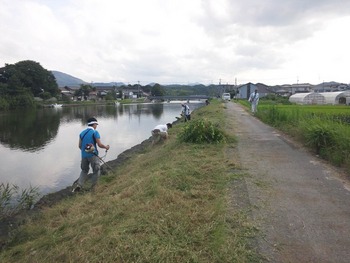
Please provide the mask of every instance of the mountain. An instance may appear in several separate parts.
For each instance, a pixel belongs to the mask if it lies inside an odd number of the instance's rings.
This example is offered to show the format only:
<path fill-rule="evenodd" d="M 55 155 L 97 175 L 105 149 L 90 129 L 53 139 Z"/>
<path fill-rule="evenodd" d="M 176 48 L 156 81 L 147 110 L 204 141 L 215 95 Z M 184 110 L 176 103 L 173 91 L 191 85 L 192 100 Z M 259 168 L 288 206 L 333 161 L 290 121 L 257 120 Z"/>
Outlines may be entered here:
<path fill-rule="evenodd" d="M 59 87 L 65 87 L 63 86 L 74 87 L 78 87 L 82 84 L 86 84 L 88 83 L 80 79 L 67 74 L 62 72 L 51 70 L 52 73 L 56 79 L 56 81 Z"/>

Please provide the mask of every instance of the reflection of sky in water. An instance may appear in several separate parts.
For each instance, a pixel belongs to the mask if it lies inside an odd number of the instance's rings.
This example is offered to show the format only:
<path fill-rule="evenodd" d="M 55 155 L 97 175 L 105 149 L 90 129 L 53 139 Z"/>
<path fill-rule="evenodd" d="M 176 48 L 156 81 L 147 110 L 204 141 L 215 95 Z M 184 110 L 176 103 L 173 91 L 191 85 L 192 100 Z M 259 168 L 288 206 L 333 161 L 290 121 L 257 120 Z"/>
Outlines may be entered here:
<path fill-rule="evenodd" d="M 42 193 L 46 193 L 53 192 L 71 185 L 74 180 L 78 178 L 80 171 L 80 152 L 78 146 L 78 135 L 87 126 L 79 119 L 65 121 L 69 117 L 65 116 L 61 118 L 57 135 L 42 148 L 34 152 L 23 151 L 19 149 L 10 149 L 0 144 L 0 182 L 15 184 L 22 188 L 28 188 L 30 185 L 39 187 Z M 119 154 L 135 145 L 140 143 L 151 136 L 151 130 L 157 125 L 175 121 L 180 116 L 181 110 L 181 105 L 173 103 L 164 103 L 163 112 L 158 116 L 154 116 L 150 110 L 153 104 L 139 105 L 129 105 L 119 106 L 124 108 L 123 114 L 118 113 L 114 116 L 109 115 L 99 112 L 96 116 L 100 124 L 97 129 L 100 133 L 102 142 L 111 146 L 104 161 L 115 160 Z M 202 104 L 190 104 L 191 109 L 198 107 Z M 100 149 L 100 157 L 105 155 L 104 149 Z"/>

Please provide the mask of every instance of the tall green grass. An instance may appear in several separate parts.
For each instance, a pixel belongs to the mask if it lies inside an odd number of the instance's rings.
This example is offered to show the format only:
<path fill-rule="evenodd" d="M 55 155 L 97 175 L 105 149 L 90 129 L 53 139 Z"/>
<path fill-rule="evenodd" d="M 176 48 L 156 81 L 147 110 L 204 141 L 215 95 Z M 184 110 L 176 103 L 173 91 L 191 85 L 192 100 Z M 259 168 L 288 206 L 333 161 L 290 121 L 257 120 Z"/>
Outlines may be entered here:
<path fill-rule="evenodd" d="M 266 123 L 279 129 L 286 133 L 291 135 L 301 141 L 321 157 L 329 161 L 333 164 L 340 167 L 350 168 L 350 108 L 347 106 L 315 105 L 288 105 L 266 104 L 260 105 L 256 116 Z"/>
<path fill-rule="evenodd" d="M 350 167 L 349 159 L 350 157 L 350 129 L 349 125 L 337 122 L 324 120 L 319 118 L 314 118 L 310 120 L 303 119 L 300 124 L 300 128 L 304 139 L 307 145 L 309 146 L 318 154 L 323 158 L 330 161 L 333 164 L 340 167 L 342 166 L 346 167 Z"/>

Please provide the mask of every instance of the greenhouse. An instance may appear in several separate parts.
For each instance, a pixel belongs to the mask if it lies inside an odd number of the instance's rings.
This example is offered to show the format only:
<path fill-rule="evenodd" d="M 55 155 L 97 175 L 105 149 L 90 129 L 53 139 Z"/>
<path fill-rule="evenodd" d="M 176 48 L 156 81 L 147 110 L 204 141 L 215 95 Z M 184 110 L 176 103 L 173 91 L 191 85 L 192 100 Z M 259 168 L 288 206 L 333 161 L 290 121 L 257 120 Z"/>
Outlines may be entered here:
<path fill-rule="evenodd" d="M 341 91 L 337 92 L 330 92 L 320 93 L 324 96 L 325 100 L 326 105 L 327 104 L 338 105 L 336 104 L 349 105 L 350 103 L 350 91 Z"/>
<path fill-rule="evenodd" d="M 325 104 L 325 98 L 321 93 L 317 93 L 311 92 L 313 93 L 297 93 L 291 96 L 290 95 L 289 101 L 293 103 L 300 104 Z"/>
<path fill-rule="evenodd" d="M 308 93 L 297 93 L 291 96 L 290 95 L 289 101 L 293 103 L 300 104 L 329 104 L 336 105 L 340 104 L 345 105 L 349 105 L 350 103 L 350 91 L 341 91 L 337 92 L 332 92 L 314 93 L 316 92 Z"/>

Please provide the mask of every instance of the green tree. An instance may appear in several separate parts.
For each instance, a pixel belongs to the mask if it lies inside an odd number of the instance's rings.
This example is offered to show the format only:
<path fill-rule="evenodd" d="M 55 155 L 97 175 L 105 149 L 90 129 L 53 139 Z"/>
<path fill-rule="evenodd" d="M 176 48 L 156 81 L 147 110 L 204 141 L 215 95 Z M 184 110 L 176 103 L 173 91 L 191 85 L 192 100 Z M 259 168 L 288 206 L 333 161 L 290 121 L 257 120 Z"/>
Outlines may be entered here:
<path fill-rule="evenodd" d="M 151 86 L 149 85 L 145 85 L 147 86 L 143 86 L 142 89 L 145 93 L 150 93 L 151 91 Z"/>
<path fill-rule="evenodd" d="M 0 69 L 0 94 L 4 100 L 8 101 L 9 108 L 26 107 L 33 106 L 34 102 L 33 97 L 37 96 L 46 98 L 59 95 L 59 90 L 55 78 L 51 72 L 45 69 L 37 62 L 27 60 L 12 64 L 5 64 L 5 67 Z"/>
<path fill-rule="evenodd" d="M 93 87 L 91 85 L 81 84 L 80 89 L 81 89 L 81 93 L 84 97 L 84 98 L 86 101 L 89 96 L 89 94 L 92 90 L 93 92 Z"/>
<path fill-rule="evenodd" d="M 117 98 L 123 98 L 123 92 L 121 88 L 119 91 L 118 89 L 118 93 Z"/>
<path fill-rule="evenodd" d="M 83 96 L 83 92 L 81 88 L 79 89 L 74 91 L 74 96 L 77 97 L 82 97 Z"/>
<path fill-rule="evenodd" d="M 115 100 L 116 98 L 116 93 L 113 91 L 109 91 L 105 97 L 105 100 Z"/>
<path fill-rule="evenodd" d="M 158 83 L 154 85 L 151 89 L 151 95 L 154 96 L 164 96 L 165 92 L 163 88 L 162 88 L 160 84 L 158 84 Z"/>
<path fill-rule="evenodd" d="M 58 84 L 57 86 L 56 80 L 53 74 L 49 71 L 45 69 L 37 62 L 27 60 L 25 61 L 21 61 L 10 66 L 14 68 L 14 71 L 10 72 L 9 78 L 14 75 L 18 78 L 22 86 L 26 88 L 29 88 L 34 97 L 39 96 L 44 92 L 47 92 L 51 94 L 51 96 L 57 96 L 59 93 Z M 6 71 L 6 65 L 5 68 Z"/>

